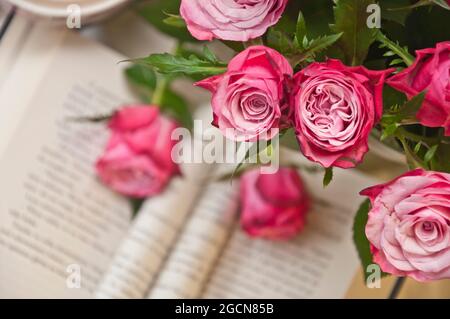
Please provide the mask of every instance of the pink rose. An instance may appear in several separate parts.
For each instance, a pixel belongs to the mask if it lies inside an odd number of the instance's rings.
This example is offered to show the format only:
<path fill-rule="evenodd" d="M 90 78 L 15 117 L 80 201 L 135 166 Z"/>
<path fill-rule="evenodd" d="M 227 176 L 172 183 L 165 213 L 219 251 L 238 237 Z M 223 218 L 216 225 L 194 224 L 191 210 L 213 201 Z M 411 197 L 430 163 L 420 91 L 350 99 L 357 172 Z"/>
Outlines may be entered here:
<path fill-rule="evenodd" d="M 375 186 L 362 191 L 361 194 L 369 197 L 372 204 L 366 227 L 366 234 L 371 244 L 374 262 L 378 263 L 383 271 L 399 276 L 409 276 L 419 281 L 427 281 L 450 278 L 450 174 L 435 172 L 428 172 L 421 169 L 416 169 L 405 174 L 386 184 Z"/>
<path fill-rule="evenodd" d="M 385 77 L 393 70 L 377 71 L 371 71 L 361 66 L 355 67 L 347 67 L 337 60 L 329 60 L 323 63 L 314 62 L 294 76 L 294 88 L 291 104 L 294 109 L 294 124 L 297 137 L 304 155 L 309 159 L 319 163 L 325 167 L 334 166 L 344 168 L 355 167 L 363 158 L 368 149 L 367 141 L 371 130 L 381 117 L 383 108 L 382 101 L 382 93 Z"/>
<path fill-rule="evenodd" d="M 241 224 L 244 230 L 252 237 L 260 237 L 270 239 L 289 239 L 296 235 L 303 229 L 305 222 L 305 217 L 309 207 L 309 199 L 301 179 L 296 169 L 288 168 L 280 168 L 276 174 L 261 174 L 259 169 L 255 169 L 247 172 L 241 177 L 241 203 L 242 207 L 241 218 Z"/>
<path fill-rule="evenodd" d="M 211 40 L 214 38 L 225 40 L 240 41 L 244 42 L 262 36 L 270 26 L 275 25 L 280 18 L 286 6 L 288 0 L 261 0 L 257 1 L 253 0 L 182 0 L 180 8 L 180 13 L 186 23 L 189 30 L 192 35 L 199 40 Z"/>
<path fill-rule="evenodd" d="M 285 77 L 292 77 L 293 71 L 287 60 L 275 50 L 262 46 L 253 46 L 235 56 L 229 63 L 227 72 L 222 75 L 211 77 L 195 84 L 213 92 L 212 105 L 214 117 L 213 124 L 218 127 L 226 137 L 238 141 L 253 141 L 259 139 L 270 139 L 277 134 L 277 130 L 271 130 L 282 126 L 282 113 L 286 112 L 288 108 L 285 83 Z"/>
<path fill-rule="evenodd" d="M 111 135 L 104 153 L 98 160 L 96 164 L 96 170 L 102 182 L 121 194 L 132 197 L 141 198 L 154 195 L 162 191 L 165 186 L 173 175 L 179 173 L 179 167 L 172 161 L 171 151 L 176 142 L 171 140 L 171 133 L 178 126 L 175 122 L 159 114 L 159 108 L 155 106 L 138 105 L 123 108 L 115 113 L 109 122 L 109 127 L 111 131 Z"/>
<path fill-rule="evenodd" d="M 427 91 L 425 100 L 417 115 L 417 117 L 423 125 L 431 127 L 445 127 L 445 135 L 450 136 L 450 41 L 442 42 L 437 44 L 436 48 L 430 48 L 416 51 L 417 57 L 414 64 L 401 72 L 391 77 L 387 82 L 391 86 L 398 90 L 403 92 L 410 98 L 420 93 L 425 90 Z"/>

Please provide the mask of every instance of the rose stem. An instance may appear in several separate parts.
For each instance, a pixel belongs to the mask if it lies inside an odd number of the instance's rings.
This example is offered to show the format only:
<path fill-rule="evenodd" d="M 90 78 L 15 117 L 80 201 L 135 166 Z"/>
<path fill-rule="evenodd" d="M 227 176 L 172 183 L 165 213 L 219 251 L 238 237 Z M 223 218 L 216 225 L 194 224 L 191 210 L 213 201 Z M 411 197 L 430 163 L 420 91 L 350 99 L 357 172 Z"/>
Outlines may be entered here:
<path fill-rule="evenodd" d="M 406 280 L 406 277 L 400 277 L 398 278 L 397 278 L 395 283 L 392 289 L 388 299 L 397 299 L 399 293 Z"/>

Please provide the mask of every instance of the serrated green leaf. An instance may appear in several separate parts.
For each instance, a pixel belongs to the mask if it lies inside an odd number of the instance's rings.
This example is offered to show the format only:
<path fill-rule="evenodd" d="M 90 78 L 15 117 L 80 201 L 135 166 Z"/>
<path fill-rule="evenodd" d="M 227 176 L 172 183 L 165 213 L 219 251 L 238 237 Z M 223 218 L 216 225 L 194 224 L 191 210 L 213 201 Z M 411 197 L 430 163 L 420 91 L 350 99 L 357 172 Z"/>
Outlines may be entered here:
<path fill-rule="evenodd" d="M 368 17 L 367 8 L 370 4 L 374 4 L 377 2 L 373 0 L 335 0 L 334 12 L 335 20 L 335 24 L 329 27 L 336 33 L 343 33 L 343 34 L 338 43 L 345 57 L 346 63 L 354 66 L 363 64 L 368 52 L 370 45 L 374 42 L 377 30 L 376 28 L 372 29 L 367 26 L 367 19 Z"/>
<path fill-rule="evenodd" d="M 296 65 L 311 58 L 314 58 L 317 54 L 326 49 L 335 43 L 342 35 L 342 33 L 336 34 L 323 36 L 309 41 L 309 43 L 304 42 L 303 45 L 304 49 L 300 53 L 290 57 L 293 64 Z"/>
<path fill-rule="evenodd" d="M 162 54 L 153 54 L 147 57 L 133 60 L 133 62 L 153 67 L 158 72 L 162 74 L 173 74 L 196 75 L 206 77 L 221 74 L 226 71 L 226 65 L 221 63 L 213 63 L 207 59 L 202 59 L 195 55 L 192 55 L 186 58 L 181 56 L 166 53 Z"/>
<path fill-rule="evenodd" d="M 402 119 L 410 117 L 415 117 L 417 113 L 421 107 L 423 102 L 425 98 L 426 92 L 424 91 L 415 96 L 405 103 L 400 109 L 398 113 L 398 116 Z"/>
<path fill-rule="evenodd" d="M 384 114 L 381 121 L 382 126 L 386 128 L 394 124 L 398 126 L 403 120 L 408 119 L 415 118 L 417 113 L 421 107 L 423 102 L 425 98 L 426 92 L 424 91 L 414 97 L 408 101 L 407 101 L 400 107 L 391 110 L 391 111 Z"/>
<path fill-rule="evenodd" d="M 392 56 L 396 55 L 402 59 L 407 66 L 411 66 L 414 61 L 414 57 L 409 53 L 407 47 L 403 47 L 397 42 L 392 41 L 385 36 L 380 30 L 376 34 L 376 40 L 380 42 L 381 43 L 380 48 L 388 48 L 388 50 L 385 54 L 386 57 Z"/>
<path fill-rule="evenodd" d="M 323 180 L 323 186 L 326 187 L 330 184 L 333 178 L 333 168 L 331 167 L 325 169 Z"/>

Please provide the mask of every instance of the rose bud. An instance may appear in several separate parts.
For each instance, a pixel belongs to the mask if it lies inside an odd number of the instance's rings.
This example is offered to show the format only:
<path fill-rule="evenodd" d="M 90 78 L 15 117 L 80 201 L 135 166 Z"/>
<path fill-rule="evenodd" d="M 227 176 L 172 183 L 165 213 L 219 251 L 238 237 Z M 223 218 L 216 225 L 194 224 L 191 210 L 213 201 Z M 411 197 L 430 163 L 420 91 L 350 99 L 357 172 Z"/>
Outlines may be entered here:
<path fill-rule="evenodd" d="M 416 51 L 417 55 L 416 59 L 413 65 L 388 79 L 387 84 L 404 93 L 410 98 L 426 90 L 426 96 L 421 108 L 418 113 L 417 117 L 421 124 L 430 127 L 441 127 L 445 128 L 445 135 L 450 137 L 450 41 L 437 44 L 436 48 L 430 48 Z"/>

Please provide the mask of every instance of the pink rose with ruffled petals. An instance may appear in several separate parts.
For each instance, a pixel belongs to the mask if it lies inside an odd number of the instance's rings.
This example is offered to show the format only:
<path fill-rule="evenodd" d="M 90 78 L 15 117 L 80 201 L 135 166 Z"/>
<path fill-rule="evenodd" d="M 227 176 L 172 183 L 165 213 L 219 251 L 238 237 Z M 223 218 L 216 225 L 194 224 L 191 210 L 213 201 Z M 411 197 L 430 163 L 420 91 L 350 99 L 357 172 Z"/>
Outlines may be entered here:
<path fill-rule="evenodd" d="M 294 124 L 297 137 L 304 155 L 309 159 L 319 163 L 325 167 L 334 166 L 344 168 L 354 167 L 362 160 L 364 155 L 368 150 L 368 138 L 371 130 L 381 117 L 383 108 L 382 93 L 385 77 L 394 70 L 376 71 L 369 70 L 361 66 L 355 67 L 344 66 L 340 61 L 331 59 L 323 63 L 314 62 L 294 76 L 294 88 L 291 104 L 294 109 Z"/>
<path fill-rule="evenodd" d="M 305 217 L 309 207 L 309 199 L 302 181 L 296 169 L 287 168 L 280 168 L 277 173 L 271 174 L 261 174 L 259 169 L 255 169 L 247 172 L 241 177 L 241 204 L 242 208 L 241 217 L 241 224 L 244 230 L 252 237 L 260 237 L 268 239 L 289 239 L 296 235 L 303 229 L 305 222 Z"/>
<path fill-rule="evenodd" d="M 416 169 L 405 174 L 386 184 L 375 186 L 362 191 L 361 194 L 369 197 L 372 204 L 366 227 L 366 235 L 371 244 L 374 262 L 378 263 L 383 271 L 399 276 L 409 276 L 419 281 L 429 281 L 450 278 L 450 174 L 435 172 L 430 172 L 420 169 Z"/>
<path fill-rule="evenodd" d="M 398 90 L 404 92 L 410 98 L 426 90 L 425 100 L 416 116 L 423 125 L 431 127 L 441 127 L 445 128 L 445 135 L 450 136 L 450 41 L 442 42 L 437 44 L 436 48 L 430 48 L 416 51 L 417 56 L 414 64 L 401 72 L 391 77 L 387 82 L 391 86 Z"/>
<path fill-rule="evenodd" d="M 98 160 L 96 164 L 97 173 L 102 181 L 114 190 L 127 196 L 138 198 L 142 198 L 154 195 L 161 192 L 173 175 L 179 173 L 179 168 L 173 161 L 171 157 L 171 151 L 176 142 L 171 139 L 172 131 L 178 127 L 175 122 L 159 114 L 159 108 L 155 106 L 139 105 L 123 108 L 115 113 L 108 123 L 111 131 L 111 135 L 104 153 Z"/>
<path fill-rule="evenodd" d="M 285 125 L 283 121 L 283 114 L 288 112 L 288 99 L 286 93 L 285 78 L 293 75 L 292 67 L 282 55 L 273 49 L 263 46 L 252 46 L 235 56 L 230 62 L 226 73 L 222 75 L 211 77 L 195 84 L 209 90 L 213 93 L 212 104 L 214 118 L 213 125 L 217 126 L 227 138 L 238 141 L 252 141 L 260 139 L 269 140 L 278 133 L 277 129 Z"/>
<path fill-rule="evenodd" d="M 262 36 L 269 27 L 276 24 L 284 11 L 288 0 L 182 0 L 180 8 L 180 13 L 186 23 L 188 29 L 192 35 L 199 40 L 211 40 L 215 38 L 223 40 L 239 41 L 244 42 Z"/>

